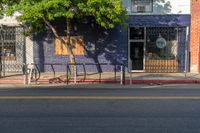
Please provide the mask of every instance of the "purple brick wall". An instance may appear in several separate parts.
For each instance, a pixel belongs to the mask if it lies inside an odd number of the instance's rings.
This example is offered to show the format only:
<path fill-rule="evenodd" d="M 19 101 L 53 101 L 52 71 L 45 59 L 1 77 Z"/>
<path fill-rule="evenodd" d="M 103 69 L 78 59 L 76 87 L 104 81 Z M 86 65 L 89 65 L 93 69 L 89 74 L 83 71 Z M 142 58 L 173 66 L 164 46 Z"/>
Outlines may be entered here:
<path fill-rule="evenodd" d="M 85 23 L 79 24 L 75 23 L 77 26 L 77 32 L 73 32 L 77 35 L 83 35 L 85 44 L 85 48 L 86 48 L 84 56 L 76 56 L 76 62 L 79 63 L 122 63 L 126 64 L 127 60 L 127 46 L 128 42 L 127 37 L 127 29 L 125 28 L 121 28 L 118 26 L 111 30 L 106 30 L 101 28 L 96 25 L 93 26 L 89 23 Z M 34 37 L 34 62 L 40 64 L 40 70 L 43 71 L 50 71 L 50 66 L 45 66 L 41 64 L 45 63 L 69 63 L 69 59 L 68 56 L 65 56 L 55 55 L 54 50 L 54 38 L 52 33 L 47 30 L 45 33 L 41 33 Z M 96 72 L 98 67 L 94 66 L 87 66 L 85 70 L 90 71 Z M 102 70 L 105 71 L 111 71 L 113 68 L 110 66 L 104 67 L 106 66 L 102 66 Z M 66 67 L 62 66 L 64 67 L 56 67 L 56 71 L 65 71 Z M 56 25 L 60 25 L 59 29 L 64 29 L 64 24 L 55 23 Z M 79 70 L 82 70 L 82 67 L 79 67 Z M 63 34 L 65 33 L 60 33 Z"/>
<path fill-rule="evenodd" d="M 77 26 L 77 31 L 74 32 L 74 34 L 79 35 L 83 35 L 86 49 L 84 56 L 76 56 L 76 62 L 79 63 L 124 63 L 127 67 L 128 59 L 128 35 L 127 28 L 122 28 L 118 26 L 111 30 L 106 30 L 101 28 L 96 25 L 90 20 L 89 22 L 81 23 L 81 24 L 75 21 L 72 23 Z M 54 38 L 52 33 L 48 30 L 44 31 L 46 32 L 41 33 L 34 37 L 34 62 L 40 64 L 40 71 L 51 71 L 50 66 L 45 66 L 41 64 L 48 63 L 68 63 L 69 60 L 68 56 L 55 55 L 54 50 Z M 131 16 L 127 22 L 127 24 L 132 26 L 163 27 L 169 26 L 174 27 L 181 27 L 190 26 L 190 15 L 156 15 L 148 16 Z M 61 35 L 64 35 L 63 29 L 65 29 L 66 22 L 62 21 L 54 22 Z M 97 72 L 97 66 L 87 66 L 85 71 Z M 102 66 L 102 71 L 112 71 L 114 67 L 110 66 Z M 67 67 L 63 66 L 55 66 L 56 71 L 65 71 Z M 81 66 L 77 70 L 82 71 L 83 70 Z"/>

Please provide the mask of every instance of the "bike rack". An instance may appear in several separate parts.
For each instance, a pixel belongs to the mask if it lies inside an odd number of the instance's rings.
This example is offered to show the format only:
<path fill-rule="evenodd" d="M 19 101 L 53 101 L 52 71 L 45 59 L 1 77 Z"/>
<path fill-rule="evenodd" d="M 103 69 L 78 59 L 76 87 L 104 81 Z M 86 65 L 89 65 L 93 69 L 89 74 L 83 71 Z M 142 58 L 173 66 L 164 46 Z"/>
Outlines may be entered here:
<path fill-rule="evenodd" d="M 72 73 L 70 67 L 73 66 L 74 68 L 74 77 L 73 81 L 76 85 L 77 81 L 77 71 L 78 66 L 82 66 L 83 68 L 83 72 L 84 76 L 83 80 L 86 80 L 87 76 L 86 78 L 87 73 L 86 70 L 86 66 L 95 66 L 99 65 L 100 67 L 102 66 L 111 65 L 109 66 L 114 66 L 114 79 L 116 83 L 117 81 L 117 66 L 120 66 L 120 84 L 126 85 L 125 84 L 125 66 L 124 64 L 120 64 L 104 63 L 65 63 L 43 63 L 42 65 L 46 65 L 50 66 L 53 73 L 53 78 L 56 78 L 56 72 L 54 66 L 58 65 L 62 65 L 66 66 L 66 82 L 68 85 L 70 80 L 69 75 L 69 73 Z M 28 68 L 29 64 L 25 65 L 25 78 L 26 84 L 30 84 L 33 77 L 34 74 L 35 76 L 35 81 L 37 81 L 39 80 L 41 76 L 41 72 L 39 68 L 39 64 L 40 66 L 41 64 L 36 63 L 32 63 L 30 68 Z M 100 84 L 102 80 L 102 72 L 98 72 L 99 73 L 99 77 L 98 78 Z"/>

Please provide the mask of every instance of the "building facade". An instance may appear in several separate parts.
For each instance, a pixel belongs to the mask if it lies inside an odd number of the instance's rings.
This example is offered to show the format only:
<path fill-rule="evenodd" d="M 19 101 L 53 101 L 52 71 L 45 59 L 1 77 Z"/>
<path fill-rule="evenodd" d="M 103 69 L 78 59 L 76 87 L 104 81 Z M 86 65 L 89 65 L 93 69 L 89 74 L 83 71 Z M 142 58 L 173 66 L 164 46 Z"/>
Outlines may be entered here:
<path fill-rule="evenodd" d="M 192 0 L 191 11 L 191 31 L 190 46 L 191 63 L 190 61 L 191 68 L 191 72 L 199 73 L 200 71 L 200 17 L 199 13 L 200 9 L 200 1 L 198 0 Z"/>
<path fill-rule="evenodd" d="M 80 41 L 83 48 L 79 47 L 77 43 L 76 44 L 78 48 L 75 48 L 76 62 L 81 63 L 111 63 L 115 64 L 123 63 L 130 71 L 137 72 L 181 72 L 190 71 L 190 58 L 189 54 L 190 46 L 190 29 L 191 15 L 190 11 L 191 3 L 187 0 L 182 0 L 181 2 L 172 0 L 123 0 L 123 5 L 127 10 L 129 17 L 127 21 L 128 26 L 124 29 L 117 26 L 111 30 L 105 30 L 99 27 L 92 21 L 88 20 L 84 23 L 75 22 L 75 33 L 81 41 Z M 59 41 L 55 39 L 51 33 L 47 31 L 44 35 L 39 35 L 34 38 L 34 62 L 40 64 L 51 62 L 58 63 L 64 63 L 69 62 L 68 54 L 66 49 Z M 65 29 L 64 22 L 60 21 L 55 23 L 59 29 Z M 98 66 L 87 66 L 87 71 L 97 71 Z M 101 71 L 111 71 L 112 67 L 108 66 L 106 67 L 102 66 Z M 43 65 L 41 65 L 41 70 L 48 71 L 50 67 Z M 61 31 L 63 38 L 65 35 Z M 63 70 L 60 67 L 59 70 Z"/>
<path fill-rule="evenodd" d="M 0 75 L 3 76 L 7 76 L 11 74 L 16 74 L 23 73 L 24 71 L 24 65 L 29 63 L 29 64 L 33 62 L 33 42 L 29 37 L 25 37 L 24 34 L 24 28 L 19 24 L 21 23 L 17 22 L 15 14 L 14 16 L 10 17 L 6 17 L 6 16 L 1 19 L 0 20 Z"/>
<path fill-rule="evenodd" d="M 129 17 L 126 28 L 122 28 L 118 26 L 110 30 L 106 30 L 96 25 L 95 21 L 91 19 L 86 19 L 82 22 L 77 21 L 73 21 L 73 29 L 74 51 L 77 63 L 92 63 L 96 64 L 100 63 L 125 64 L 129 71 L 136 72 L 194 72 L 199 72 L 200 53 L 199 46 L 197 46 L 198 40 L 194 41 L 197 35 L 196 32 L 200 30 L 195 30 L 198 26 L 196 21 L 199 21 L 197 16 L 199 6 L 193 3 L 200 3 L 196 1 L 184 0 L 179 1 L 171 0 L 123 0 L 123 4 L 127 11 Z M 63 44 L 57 39 L 53 35 L 50 30 L 47 29 L 46 31 L 35 36 L 31 39 L 25 37 L 25 45 L 24 50 L 26 51 L 25 56 L 24 63 L 31 63 L 33 62 L 39 64 L 40 71 L 51 71 L 51 66 L 43 65 L 46 63 L 62 63 L 64 64 L 69 63 L 69 53 Z M 105 65 L 100 67 L 97 65 L 87 65 L 85 69 L 92 72 L 101 71 L 113 71 L 113 66 Z M 60 20 L 53 23 L 55 24 L 60 34 L 64 39 L 66 36 L 66 32 L 62 29 L 66 29 L 65 20 Z M 66 66 L 55 66 L 55 71 L 66 71 Z M 5 22 L 5 19 L 0 21 L 9 25 L 9 22 L 16 22 L 12 21 Z M 83 71 L 82 66 L 78 66 L 78 71 Z M 193 15 L 190 14 L 192 10 Z"/>
<path fill-rule="evenodd" d="M 131 71 L 148 72 L 180 72 L 189 71 L 189 54 L 190 22 L 190 1 L 188 0 L 177 1 L 173 0 L 163 0 L 165 1 L 157 0 L 123 0 L 124 4 L 128 12 L 129 17 L 128 24 L 128 57 L 129 61 L 132 61 Z"/>

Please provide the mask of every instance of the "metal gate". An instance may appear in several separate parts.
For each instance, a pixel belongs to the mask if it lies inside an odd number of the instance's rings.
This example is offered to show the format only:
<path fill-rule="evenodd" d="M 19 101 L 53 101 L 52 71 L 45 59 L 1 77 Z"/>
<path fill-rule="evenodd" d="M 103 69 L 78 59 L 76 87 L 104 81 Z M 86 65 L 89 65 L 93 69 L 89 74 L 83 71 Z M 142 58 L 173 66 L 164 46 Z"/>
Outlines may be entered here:
<path fill-rule="evenodd" d="M 15 26 L 16 27 L 6 26 L 1 26 L 0 31 L 0 65 L 1 77 L 4 76 L 6 76 L 14 74 L 18 74 L 23 73 L 23 71 L 25 60 L 25 38 L 23 32 L 24 34 L 24 28 Z"/>

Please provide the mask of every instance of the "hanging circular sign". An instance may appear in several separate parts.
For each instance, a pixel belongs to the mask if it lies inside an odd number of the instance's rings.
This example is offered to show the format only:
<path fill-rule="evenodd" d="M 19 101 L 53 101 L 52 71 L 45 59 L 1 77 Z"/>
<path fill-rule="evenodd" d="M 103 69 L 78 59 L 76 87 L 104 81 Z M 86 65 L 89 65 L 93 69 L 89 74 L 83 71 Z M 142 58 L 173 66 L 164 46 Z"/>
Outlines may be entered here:
<path fill-rule="evenodd" d="M 161 49 L 165 47 L 166 47 L 166 41 L 160 34 L 158 38 L 156 41 L 156 46 Z"/>

